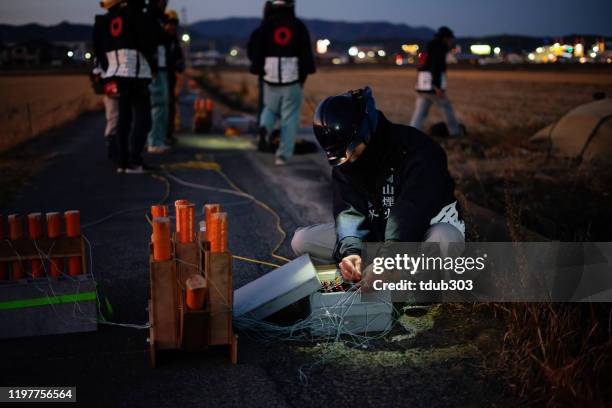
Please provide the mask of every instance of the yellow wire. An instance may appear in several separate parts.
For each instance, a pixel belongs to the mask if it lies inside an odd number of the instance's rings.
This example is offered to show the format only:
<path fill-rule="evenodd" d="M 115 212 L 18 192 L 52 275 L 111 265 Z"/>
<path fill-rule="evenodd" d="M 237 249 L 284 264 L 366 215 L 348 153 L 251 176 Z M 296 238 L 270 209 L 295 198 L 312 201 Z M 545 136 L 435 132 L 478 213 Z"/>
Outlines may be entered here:
<path fill-rule="evenodd" d="M 271 252 L 271 256 L 276 259 L 286 262 L 290 262 L 292 260 L 276 254 L 276 252 L 286 239 L 287 235 L 281 224 L 281 219 L 278 213 L 265 203 L 261 201 L 239 188 L 221 169 L 221 167 L 218 163 L 210 161 L 189 161 L 164 165 L 163 168 L 168 171 L 173 170 L 188 169 L 211 170 L 217 172 L 233 190 L 245 195 L 257 205 L 273 215 L 277 224 L 275 226 L 277 231 L 282 236 Z M 234 259 L 278 268 L 280 265 L 242 256 L 233 255 Z M 167 183 L 167 192 L 169 196 L 169 186 L 170 184 L 166 178 L 158 177 Z M 166 197 L 162 202 L 168 197 Z"/>

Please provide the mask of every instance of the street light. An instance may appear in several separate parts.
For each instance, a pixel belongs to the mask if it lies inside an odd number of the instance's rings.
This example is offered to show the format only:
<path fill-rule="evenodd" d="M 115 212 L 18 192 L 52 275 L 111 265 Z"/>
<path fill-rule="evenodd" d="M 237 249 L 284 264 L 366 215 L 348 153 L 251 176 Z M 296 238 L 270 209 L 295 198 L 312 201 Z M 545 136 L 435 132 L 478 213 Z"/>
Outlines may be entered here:
<path fill-rule="evenodd" d="M 187 43 L 190 42 L 190 35 L 186 33 L 184 33 L 181 38 L 183 42 Z"/>
<path fill-rule="evenodd" d="M 72 50 L 68 50 L 66 55 L 70 58 L 72 58 L 74 56 L 74 52 Z"/>

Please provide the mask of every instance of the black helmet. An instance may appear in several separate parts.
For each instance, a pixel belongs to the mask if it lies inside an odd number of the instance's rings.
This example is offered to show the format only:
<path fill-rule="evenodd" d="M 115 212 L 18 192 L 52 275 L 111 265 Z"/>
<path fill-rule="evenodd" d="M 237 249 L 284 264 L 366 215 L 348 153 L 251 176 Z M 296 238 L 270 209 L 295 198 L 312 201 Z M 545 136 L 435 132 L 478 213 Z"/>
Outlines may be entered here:
<path fill-rule="evenodd" d="M 329 97 L 322 101 L 316 109 L 313 122 L 313 129 L 318 142 L 325 151 L 330 165 L 337 166 L 346 162 L 356 147 L 362 143 L 368 144 L 376 128 L 378 115 L 371 89 L 367 86 L 366 88 L 348 92 L 340 95 Z"/>
<path fill-rule="evenodd" d="M 436 34 L 437 37 L 440 38 L 448 38 L 453 39 L 456 37 L 455 36 L 452 30 L 449 28 L 445 26 L 443 26 L 439 28 Z"/>

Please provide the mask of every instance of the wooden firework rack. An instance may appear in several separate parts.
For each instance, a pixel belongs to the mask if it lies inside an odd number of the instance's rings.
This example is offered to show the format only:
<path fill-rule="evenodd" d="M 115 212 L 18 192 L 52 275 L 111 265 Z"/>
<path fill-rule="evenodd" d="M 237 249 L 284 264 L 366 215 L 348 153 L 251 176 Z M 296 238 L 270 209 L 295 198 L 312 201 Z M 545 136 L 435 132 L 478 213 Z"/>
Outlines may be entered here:
<path fill-rule="evenodd" d="M 150 297 L 148 309 L 150 326 L 149 347 L 150 366 L 155 368 L 157 352 L 163 350 L 179 350 L 191 352 L 198 352 L 206 350 L 211 346 L 229 346 L 230 358 L 233 364 L 237 364 L 237 336 L 233 334 L 232 321 L 233 290 L 232 285 L 232 255 L 228 252 L 210 252 L 210 243 L 206 241 L 203 234 L 199 233 L 195 242 L 180 243 L 175 234 L 172 240 L 173 255 L 170 261 L 155 261 L 153 255 L 153 245 L 151 245 L 150 268 Z M 189 310 L 186 304 L 186 280 L 193 275 L 201 275 L 205 280 L 207 289 L 204 307 L 200 310 Z"/>

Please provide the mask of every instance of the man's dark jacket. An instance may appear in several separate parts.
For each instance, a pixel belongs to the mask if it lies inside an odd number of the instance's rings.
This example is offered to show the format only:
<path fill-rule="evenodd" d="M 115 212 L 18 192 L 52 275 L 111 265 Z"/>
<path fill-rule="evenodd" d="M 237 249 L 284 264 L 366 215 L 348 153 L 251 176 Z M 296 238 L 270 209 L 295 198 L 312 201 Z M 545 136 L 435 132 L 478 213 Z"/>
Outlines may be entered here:
<path fill-rule="evenodd" d="M 292 9 L 284 7 L 272 11 L 269 18 L 265 20 L 252 37 L 248 48 L 251 59 L 251 72 L 262 77 L 265 82 L 273 86 L 286 85 L 305 82 L 308 75 L 313 74 L 316 70 L 309 32 L 303 22 L 296 17 Z"/>
<path fill-rule="evenodd" d="M 446 81 L 445 77 L 447 68 L 446 57 L 449 50 L 447 46 L 442 39 L 436 37 L 427 44 L 425 52 L 420 55 L 418 70 L 417 91 L 431 93 L 435 92 L 434 86 L 444 91 L 446 87 Z M 430 81 L 421 81 L 421 79 L 425 74 L 428 80 L 431 75 Z M 421 82 L 424 86 L 420 86 Z"/>
<path fill-rule="evenodd" d="M 127 6 L 116 6 L 110 9 L 106 15 L 96 16 L 93 37 L 94 53 L 104 73 L 103 78 L 136 79 L 150 81 L 151 75 L 157 71 L 156 51 L 157 35 L 158 29 L 153 19 L 139 7 L 131 4 Z"/>
<path fill-rule="evenodd" d="M 334 195 L 333 211 L 336 225 L 337 243 L 334 253 L 335 258 L 339 260 L 349 255 L 356 254 L 360 255 L 363 242 L 421 242 L 432 220 L 446 206 L 456 201 L 454 195 L 454 182 L 448 172 L 446 155 L 443 149 L 429 137 L 415 128 L 390 123 L 379 111 L 379 123 L 372 140 L 362 155 L 354 162 L 335 167 L 332 172 Z"/>

